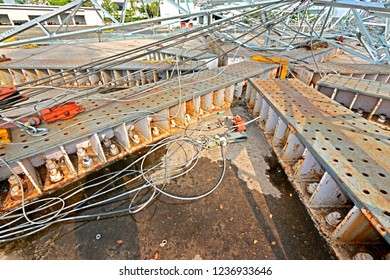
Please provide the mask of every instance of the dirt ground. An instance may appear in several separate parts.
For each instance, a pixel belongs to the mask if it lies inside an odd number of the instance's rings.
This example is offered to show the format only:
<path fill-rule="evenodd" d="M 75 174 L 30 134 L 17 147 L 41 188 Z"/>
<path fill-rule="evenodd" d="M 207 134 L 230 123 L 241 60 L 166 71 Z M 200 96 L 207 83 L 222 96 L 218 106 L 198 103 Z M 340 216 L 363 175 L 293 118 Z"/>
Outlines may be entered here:
<path fill-rule="evenodd" d="M 256 124 L 252 123 L 247 129 L 248 141 L 230 144 L 225 149 L 227 167 L 223 182 L 216 191 L 202 199 L 191 202 L 178 201 L 162 196 L 143 211 L 137 214 L 75 223 L 66 223 L 55 225 L 40 233 L 18 241 L 0 244 L 0 259 L 171 259 L 210 259 L 214 260 L 225 259 L 335 259 L 325 241 L 319 234 L 305 208 L 298 197 Z M 215 147 L 203 154 L 195 168 L 188 174 L 170 182 L 166 190 L 182 194 L 192 194 L 201 193 L 211 188 L 218 180 L 222 171 L 222 161 L 219 148 Z M 237 106 L 232 110 L 250 120 L 250 117 L 243 107 Z M 118 205 L 107 205 L 102 207 L 101 211 L 112 209 Z M 117 162 L 116 168 L 122 164 Z M 213 118 L 213 123 L 219 116 Z"/>

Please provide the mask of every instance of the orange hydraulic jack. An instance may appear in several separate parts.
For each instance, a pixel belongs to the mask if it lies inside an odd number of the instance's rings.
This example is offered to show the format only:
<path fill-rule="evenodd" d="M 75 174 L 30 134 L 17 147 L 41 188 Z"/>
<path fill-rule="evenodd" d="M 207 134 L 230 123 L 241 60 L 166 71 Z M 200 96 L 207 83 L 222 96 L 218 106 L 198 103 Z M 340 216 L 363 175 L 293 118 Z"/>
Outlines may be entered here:
<path fill-rule="evenodd" d="M 279 70 L 279 78 L 286 78 L 288 69 L 288 63 L 287 59 L 280 58 L 274 57 L 255 56 L 254 56 L 250 58 L 252 59 L 251 60 L 269 63 L 273 63 L 278 64 L 280 65 Z"/>
<path fill-rule="evenodd" d="M 7 87 L 0 87 L 0 108 L 2 109 L 9 108 L 14 104 L 12 103 L 17 103 L 28 99 L 28 96 L 20 94 L 18 90 L 17 90 L 15 86 L 11 86 Z"/>
<path fill-rule="evenodd" d="M 42 110 L 41 111 L 41 116 L 43 120 L 47 123 L 50 123 L 59 120 L 64 120 L 69 119 L 80 113 L 84 111 L 84 107 L 80 105 L 77 105 L 76 102 L 69 102 L 65 104 L 60 106 L 56 106 Z"/>
<path fill-rule="evenodd" d="M 237 132 L 245 132 L 246 130 L 245 122 L 238 114 L 235 118 L 234 116 L 233 122 L 233 126 L 234 125 Z"/>

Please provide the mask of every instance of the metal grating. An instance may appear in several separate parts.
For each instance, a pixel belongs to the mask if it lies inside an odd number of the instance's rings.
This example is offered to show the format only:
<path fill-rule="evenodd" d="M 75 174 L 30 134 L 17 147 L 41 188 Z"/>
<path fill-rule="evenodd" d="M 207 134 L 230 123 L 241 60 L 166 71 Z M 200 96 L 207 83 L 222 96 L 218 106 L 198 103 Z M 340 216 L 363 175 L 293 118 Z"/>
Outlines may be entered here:
<path fill-rule="evenodd" d="M 316 159 L 334 179 L 382 236 L 390 242 L 390 139 L 390 134 L 384 130 L 374 125 L 315 90 L 296 79 L 274 79 L 270 80 L 250 80 L 260 95 L 273 109 Z"/>
<path fill-rule="evenodd" d="M 322 63 L 318 64 L 318 69 L 316 64 L 299 65 L 298 67 L 305 68 L 315 73 L 321 72 L 328 73 L 351 74 L 390 74 L 390 65 L 368 64 L 336 63 L 326 62 L 328 63 Z"/>
<path fill-rule="evenodd" d="M 212 53 L 204 53 L 204 51 L 200 50 L 195 50 L 179 48 L 166 48 L 168 49 L 159 50 L 156 52 L 170 56 L 183 58 L 197 60 L 213 59 L 217 57 L 218 56 Z M 147 50 L 152 52 L 155 50 L 151 49 Z"/>
<path fill-rule="evenodd" d="M 317 82 L 317 85 L 326 87 L 335 88 L 341 90 L 355 93 L 390 100 L 390 84 L 373 81 L 366 80 L 350 77 L 329 74 Z"/>
<path fill-rule="evenodd" d="M 209 70 L 181 77 L 180 82 L 180 88 L 178 77 L 167 82 L 151 84 L 140 87 L 132 88 L 104 95 L 104 98 L 113 99 L 121 99 L 121 102 L 102 100 L 98 100 L 92 97 L 78 102 L 86 107 L 87 111 L 71 119 L 45 125 L 50 130 L 48 135 L 38 139 L 18 130 L 13 130 L 11 134 L 13 143 L 4 147 L 1 151 L 1 155 L 6 162 L 11 163 L 22 159 L 31 157 L 43 152 L 71 142 L 129 121 L 137 120 L 143 117 L 192 99 L 235 84 L 242 82 L 251 77 L 258 76 L 276 69 L 278 65 L 248 61 L 217 69 Z"/>

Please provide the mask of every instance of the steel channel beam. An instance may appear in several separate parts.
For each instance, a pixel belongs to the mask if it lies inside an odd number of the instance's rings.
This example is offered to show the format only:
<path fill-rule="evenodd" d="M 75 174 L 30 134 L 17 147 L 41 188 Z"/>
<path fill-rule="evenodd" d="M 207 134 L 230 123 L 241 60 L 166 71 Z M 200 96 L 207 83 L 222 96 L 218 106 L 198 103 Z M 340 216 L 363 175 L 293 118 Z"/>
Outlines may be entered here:
<path fill-rule="evenodd" d="M 341 76 L 330 74 L 317 82 L 317 86 L 318 90 L 339 103 L 342 104 L 350 109 L 358 110 L 359 109 L 363 110 L 362 114 L 367 114 L 368 121 L 372 119 L 373 115 L 385 114 L 387 117 L 390 116 L 390 84 L 370 80 L 366 80 L 358 78 Z M 387 120 L 382 123 L 374 122 L 378 125 L 387 130 L 389 129 L 390 120 Z M 335 92 L 330 97 L 328 93 L 332 91 Z"/>
<path fill-rule="evenodd" d="M 299 154 L 295 154 L 300 145 L 304 146 L 316 160 L 336 182 L 342 191 L 362 212 L 378 232 L 390 243 L 390 201 L 389 197 L 390 189 L 388 182 L 390 175 L 390 134 L 365 120 L 314 89 L 295 79 L 284 79 L 260 80 L 250 79 L 251 83 L 263 100 L 283 121 L 289 128 L 290 132 L 289 137 L 282 152 L 281 157 L 291 150 L 287 157 L 293 159 L 291 169 L 300 161 Z"/>
<path fill-rule="evenodd" d="M 346 63 L 348 64 L 326 62 L 328 63 L 324 63 L 299 65 L 293 67 L 293 72 L 298 73 L 296 77 L 302 81 L 307 84 L 311 84 L 316 85 L 319 79 L 320 75 L 335 74 L 346 76 L 351 76 L 355 77 L 360 74 L 359 78 L 369 80 L 373 80 L 381 82 L 385 82 L 389 81 L 390 73 L 390 65 L 366 64 L 356 64 Z"/>
<path fill-rule="evenodd" d="M 51 123 L 46 125 L 50 132 L 48 135 L 38 139 L 31 137 L 27 134 L 18 130 L 11 131 L 11 136 L 13 140 L 13 145 L 6 145 L 3 151 L 5 160 L 11 163 L 20 159 L 32 157 L 38 153 L 57 147 L 114 126 L 148 115 L 155 113 L 169 107 L 177 105 L 179 101 L 183 102 L 235 84 L 246 80 L 251 77 L 258 76 L 262 73 L 276 69 L 279 65 L 248 61 L 231 65 L 227 67 L 200 72 L 182 77 L 181 82 L 182 87 L 179 90 L 177 79 L 172 79 L 169 83 L 161 82 L 140 87 L 128 89 L 104 95 L 105 98 L 117 98 L 127 100 L 126 102 L 107 102 L 107 100 L 96 100 L 96 98 L 90 98 L 82 100 L 78 103 L 85 106 L 88 113 L 81 114 L 72 119 L 63 121 L 59 123 Z M 116 117 L 110 118 L 106 115 L 113 115 Z M 81 126 L 85 130 L 80 130 Z M 100 109 L 93 110 L 95 107 Z"/>
<path fill-rule="evenodd" d="M 339 76 L 340 75 L 329 74 L 317 82 L 318 86 L 330 87 L 363 95 L 390 100 L 390 84 L 369 80 L 362 79 L 353 77 Z"/>

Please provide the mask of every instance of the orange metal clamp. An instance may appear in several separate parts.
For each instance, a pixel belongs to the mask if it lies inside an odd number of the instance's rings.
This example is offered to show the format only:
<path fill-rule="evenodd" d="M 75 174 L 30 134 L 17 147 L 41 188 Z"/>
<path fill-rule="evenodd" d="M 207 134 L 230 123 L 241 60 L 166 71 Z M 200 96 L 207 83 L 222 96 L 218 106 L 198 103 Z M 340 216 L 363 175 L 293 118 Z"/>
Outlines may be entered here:
<path fill-rule="evenodd" d="M 76 102 L 69 102 L 65 104 L 60 106 L 54 106 L 54 107 L 41 110 L 41 116 L 43 120 L 47 123 L 56 122 L 54 121 L 60 120 L 64 120 L 69 119 L 80 113 L 84 111 L 84 107 L 80 105 L 77 105 Z"/>

